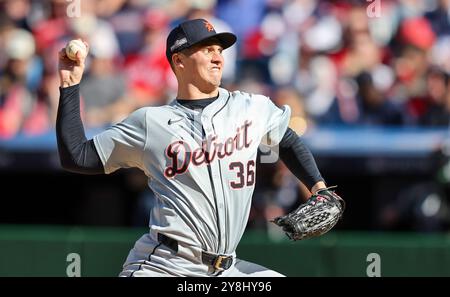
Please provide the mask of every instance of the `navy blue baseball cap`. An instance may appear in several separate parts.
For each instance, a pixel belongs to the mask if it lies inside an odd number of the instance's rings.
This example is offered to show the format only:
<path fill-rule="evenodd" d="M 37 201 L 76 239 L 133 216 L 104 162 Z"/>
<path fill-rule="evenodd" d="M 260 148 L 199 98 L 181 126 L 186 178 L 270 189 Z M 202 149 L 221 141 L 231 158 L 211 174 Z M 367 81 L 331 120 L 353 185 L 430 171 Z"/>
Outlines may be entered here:
<path fill-rule="evenodd" d="M 167 38 L 166 45 L 166 56 L 170 63 L 173 54 L 190 47 L 194 45 L 212 38 L 217 38 L 224 50 L 225 49 L 233 45 L 237 40 L 236 36 L 232 33 L 227 32 L 217 33 L 211 23 L 204 19 L 193 19 L 181 23 L 170 32 Z"/>

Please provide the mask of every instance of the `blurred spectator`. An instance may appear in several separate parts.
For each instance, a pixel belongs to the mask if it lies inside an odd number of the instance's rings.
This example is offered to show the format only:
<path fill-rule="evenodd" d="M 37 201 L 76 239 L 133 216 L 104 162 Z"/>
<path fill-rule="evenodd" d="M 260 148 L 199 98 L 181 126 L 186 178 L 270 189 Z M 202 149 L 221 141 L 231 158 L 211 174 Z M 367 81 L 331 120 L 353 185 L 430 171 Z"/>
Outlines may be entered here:
<path fill-rule="evenodd" d="M 113 56 L 110 55 L 109 50 L 104 50 L 95 47 L 91 47 L 92 53 L 92 57 L 88 73 L 84 76 L 82 81 L 83 87 L 81 94 L 83 101 L 83 107 L 85 122 L 87 127 L 100 127 L 121 121 L 131 110 L 133 105 L 127 103 L 125 96 L 125 79 L 117 70 L 114 63 Z M 102 46 L 108 47 L 108 43 Z"/>
<path fill-rule="evenodd" d="M 427 89 L 428 91 L 426 111 L 421 116 L 418 121 L 420 125 L 429 126 L 448 126 L 450 123 L 450 98 L 449 75 L 438 68 L 431 68 L 427 75 Z"/>
<path fill-rule="evenodd" d="M 91 58 L 89 61 L 87 72 L 82 81 L 84 86 L 81 92 L 83 107 L 83 115 L 87 127 L 102 127 L 122 120 L 132 109 L 131 104 L 125 100 L 125 94 L 126 90 L 125 81 L 125 77 L 121 75 L 117 66 L 120 66 L 120 58 L 119 45 L 114 31 L 111 25 L 107 22 L 97 17 L 96 12 L 96 3 L 93 1 L 85 1 L 81 7 L 81 17 L 72 18 L 67 22 L 71 33 L 70 38 L 80 38 L 87 41 L 90 46 L 89 53 Z"/>
<path fill-rule="evenodd" d="M 119 11 L 124 5 L 127 0 L 99 0 L 95 1 L 96 5 L 96 9 L 95 10 L 98 17 L 103 19 L 107 19 L 109 18 Z"/>
<path fill-rule="evenodd" d="M 49 0 L 44 8 L 44 15 L 42 19 L 37 20 L 33 27 L 33 31 L 32 31 L 36 41 L 36 52 L 44 57 L 52 58 L 51 54 L 48 50 L 55 46 L 57 42 L 64 38 L 68 38 L 70 32 L 68 24 L 69 19 L 66 14 L 66 8 L 67 2 L 63 0 Z"/>
<path fill-rule="evenodd" d="M 293 88 L 289 88 L 281 88 L 276 91 L 273 96 L 273 100 L 275 101 L 278 106 L 288 105 L 291 109 L 291 117 L 289 127 L 295 131 L 299 135 L 303 135 L 314 123 L 312 119 L 307 112 L 305 108 L 304 102 L 304 98 L 300 95 L 298 91 Z"/>
<path fill-rule="evenodd" d="M 429 1 L 417 0 L 400 0 L 398 1 L 400 16 L 404 19 L 419 17 L 423 15 L 427 7 L 427 2 Z"/>
<path fill-rule="evenodd" d="M 166 31 L 182 19 L 204 17 L 214 23 L 218 31 L 231 29 L 238 35 L 241 48 L 224 52 L 228 57 L 223 80 L 224 84 L 263 89 L 265 94 L 284 86 L 294 86 L 303 98 L 305 111 L 318 124 L 336 122 L 327 111 L 334 109 L 341 122 L 355 124 L 361 121 L 360 108 L 370 106 L 374 117 L 390 123 L 386 118 L 386 107 L 374 109 L 375 97 L 386 97 L 382 101 L 403 107 L 400 111 L 408 124 L 431 122 L 425 118 L 444 119 L 437 115 L 436 97 L 428 91 L 427 82 L 439 80 L 426 75 L 430 66 L 439 66 L 445 73 L 450 74 L 449 0 L 421 1 L 417 0 L 381 1 L 382 18 L 367 18 L 367 4 L 356 1 L 254 0 L 250 1 L 232 0 L 179 0 L 167 1 L 113 0 L 81 1 L 81 17 L 67 17 L 68 2 L 64 0 L 31 1 L 27 0 L 5 0 L 0 3 L 2 10 L 1 28 L 6 31 L 16 27 L 32 31 L 36 49 L 26 72 L 25 87 L 38 101 L 46 104 L 51 119 L 55 118 L 53 111 L 58 95 L 51 90 L 55 85 L 55 54 L 71 38 L 82 37 L 91 43 L 93 73 L 85 78 L 86 83 L 100 85 L 92 81 L 101 68 L 115 67 L 113 73 L 123 73 L 110 78 L 120 90 L 115 93 L 129 99 L 123 108 L 131 109 L 146 105 L 162 104 L 173 98 L 176 83 L 164 55 Z M 97 100 L 97 104 L 115 101 L 94 88 L 83 95 L 86 110 L 94 107 L 92 97 L 105 96 L 102 100 Z M 361 73 L 369 73 L 375 91 L 359 91 L 355 79 Z M 11 72 L 10 58 L 0 52 L 0 64 L 3 73 Z M 105 114 L 95 113 L 87 121 L 101 123 Z M 99 66 L 99 56 L 107 56 L 111 65 Z M 96 49 L 102 49 L 102 54 L 95 53 Z"/>
<path fill-rule="evenodd" d="M 438 66 L 439 67 L 448 74 L 450 74 L 450 35 L 446 35 L 439 38 L 433 46 L 430 53 L 430 58 L 432 65 Z"/>
<path fill-rule="evenodd" d="M 73 35 L 70 28 L 70 21 L 66 14 L 67 2 L 63 0 L 50 0 L 41 2 L 34 1 L 32 7 L 34 14 L 32 32 L 35 40 L 36 48 L 36 54 L 40 58 L 41 64 L 41 70 L 42 76 L 39 87 L 35 90 L 39 102 L 47 107 L 47 112 L 50 122 L 49 129 L 53 127 L 56 120 L 56 113 L 59 97 L 59 80 L 57 72 L 57 67 L 55 59 L 57 56 L 58 52 Z"/>
<path fill-rule="evenodd" d="M 418 18 L 412 18 L 404 20 L 401 24 L 399 30 L 399 37 L 404 44 L 409 44 L 424 50 L 430 49 L 435 41 L 436 37 L 436 33 L 433 31 L 431 26 L 428 20 L 422 17 Z"/>
<path fill-rule="evenodd" d="M 23 29 L 30 31 L 31 26 L 29 18 L 31 14 L 31 5 L 30 0 L 4 0 L 0 2 L 0 10 L 4 10 L 7 17 L 14 22 L 15 27 Z"/>
<path fill-rule="evenodd" d="M 383 55 L 382 49 L 377 46 L 371 36 L 368 32 L 360 32 L 354 34 L 351 39 L 350 47 L 343 60 L 342 65 L 342 75 L 353 77 L 360 73 L 364 71 L 371 72 L 378 66 L 382 63 Z"/>
<path fill-rule="evenodd" d="M 44 68 L 43 73 L 42 80 L 40 85 L 36 93 L 38 102 L 42 105 L 41 109 L 43 114 L 45 112 L 47 117 L 49 121 L 48 129 L 53 129 L 56 122 L 57 110 L 58 105 L 59 101 L 59 78 L 56 72 L 51 69 Z M 47 132 L 50 130 L 42 130 L 41 133 Z"/>
<path fill-rule="evenodd" d="M 384 94 L 377 88 L 370 74 L 363 72 L 357 76 L 356 80 L 358 88 L 357 102 L 360 112 L 360 117 L 358 122 L 362 124 L 377 125 L 400 125 L 404 122 L 401 109 L 396 105 Z"/>
<path fill-rule="evenodd" d="M 320 119 L 323 115 L 330 107 L 333 102 L 336 92 L 336 88 L 338 76 L 337 70 L 335 65 L 326 55 L 314 55 L 312 52 L 305 48 L 301 48 L 299 55 L 301 55 L 299 68 L 296 75 L 294 83 L 296 87 L 305 98 L 305 108 L 310 115 L 316 119 Z"/>
<path fill-rule="evenodd" d="M 438 4 L 435 9 L 431 11 L 426 13 L 425 16 L 429 21 L 432 27 L 432 30 L 439 36 L 446 35 L 450 34 L 450 0 L 436 0 Z"/>
<path fill-rule="evenodd" d="M 339 99 L 331 106 L 330 110 L 324 117 L 323 122 L 334 124 L 372 125 L 402 125 L 404 122 L 403 114 L 399 106 L 395 104 L 378 89 L 376 87 L 370 74 L 366 72 L 363 72 L 356 77 L 357 91 L 355 101 L 356 109 L 356 117 L 351 121 L 347 121 L 342 115 L 343 107 L 339 106 Z"/>
<path fill-rule="evenodd" d="M 412 123 L 422 116 L 426 108 L 426 95 L 427 93 L 425 76 L 427 72 L 428 65 L 427 58 L 427 52 L 424 50 L 412 45 L 405 45 L 402 50 L 400 56 L 395 59 L 394 64 L 397 80 L 397 81 L 393 89 L 394 96 L 400 101 L 405 103 L 406 108 L 404 113 L 411 119 Z"/>
<path fill-rule="evenodd" d="M 5 69 L 2 69 L 2 73 L 0 81 L 0 137 L 5 138 L 9 138 L 14 136 L 21 132 L 28 134 L 37 134 L 46 132 L 50 125 L 46 109 L 43 103 L 37 100 L 29 81 L 29 76 L 34 62 L 35 44 L 33 36 L 29 32 L 22 29 L 14 29 L 7 33 L 5 40 L 6 41 L 5 48 L 6 62 Z"/>
<path fill-rule="evenodd" d="M 258 28 L 264 14 L 265 4 L 266 0 L 219 0 L 216 9 L 217 16 L 231 26 L 232 30 L 238 36 L 237 44 L 239 49 L 242 43 L 243 45 L 250 32 Z"/>
<path fill-rule="evenodd" d="M 135 3 L 137 1 L 121 1 L 114 7 L 118 11 L 111 11 L 112 15 L 107 18 L 108 21 L 111 25 L 114 31 L 118 41 L 121 53 L 125 56 L 136 53 L 142 45 L 141 33 L 142 29 L 142 21 L 141 16 L 144 9 L 143 4 Z M 106 13 L 104 9 L 102 11 Z"/>
<path fill-rule="evenodd" d="M 167 14 L 163 10 L 148 9 L 142 19 L 143 26 L 141 36 L 143 43 L 138 53 L 132 55 L 128 55 L 125 66 L 129 94 L 135 102 L 136 108 L 147 105 L 159 105 L 168 101 L 176 90 L 176 80 L 165 55 L 166 38 L 168 31 L 169 19 Z"/>
<path fill-rule="evenodd" d="M 380 1 L 381 6 L 381 10 L 380 12 L 382 17 L 375 17 L 369 18 L 368 23 L 370 33 L 374 40 L 377 45 L 381 47 L 387 47 L 386 50 L 388 50 L 389 43 L 391 42 L 397 32 L 398 25 L 400 21 L 398 4 L 394 1 L 388 0 L 390 1 Z"/>

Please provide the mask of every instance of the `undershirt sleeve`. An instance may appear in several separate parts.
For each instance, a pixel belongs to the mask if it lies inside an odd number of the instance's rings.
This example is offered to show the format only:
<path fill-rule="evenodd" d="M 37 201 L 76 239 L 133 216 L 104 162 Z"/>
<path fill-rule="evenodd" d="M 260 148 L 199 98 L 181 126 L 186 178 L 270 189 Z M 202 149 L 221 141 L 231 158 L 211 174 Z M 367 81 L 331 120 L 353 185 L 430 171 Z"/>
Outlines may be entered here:
<path fill-rule="evenodd" d="M 319 171 L 314 158 L 311 152 L 299 136 L 290 128 L 288 128 L 285 133 L 279 145 L 280 153 L 280 158 L 292 173 L 310 189 L 319 181 L 324 181 Z"/>
<path fill-rule="evenodd" d="M 95 148 L 93 140 L 87 140 L 84 130 L 80 115 L 80 105 L 79 84 L 65 88 L 60 88 L 60 98 L 58 108 L 56 124 L 56 132 L 58 151 L 62 167 L 68 171 L 85 174 L 100 174 L 104 173 L 103 165 Z"/>

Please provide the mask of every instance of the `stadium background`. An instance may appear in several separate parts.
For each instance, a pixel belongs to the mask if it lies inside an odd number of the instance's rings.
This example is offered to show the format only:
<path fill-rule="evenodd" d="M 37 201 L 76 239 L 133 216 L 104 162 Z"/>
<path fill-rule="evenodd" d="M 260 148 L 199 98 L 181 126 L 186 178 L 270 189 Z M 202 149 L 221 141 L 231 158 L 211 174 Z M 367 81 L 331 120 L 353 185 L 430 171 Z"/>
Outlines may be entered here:
<path fill-rule="evenodd" d="M 277 104 L 289 104 L 293 111 L 291 125 L 308 143 L 327 182 L 339 185 L 338 192 L 348 203 L 345 217 L 331 233 L 313 240 L 291 243 L 268 219 L 293 208 L 307 197 L 304 189 L 281 163 L 259 165 L 254 201 L 246 233 L 238 250 L 239 256 L 271 267 L 291 276 L 366 276 L 369 254 L 380 255 L 382 276 L 450 276 L 449 136 L 450 102 L 450 0 L 346 1 L 291 0 L 175 0 L 169 1 L 147 0 L 42 0 L 0 0 L 0 276 L 65 276 L 70 252 L 81 255 L 81 276 L 115 276 L 135 240 L 144 232 L 152 196 L 140 171 L 122 170 L 109 176 L 82 176 L 65 172 L 59 167 L 54 130 L 58 98 L 57 53 L 69 39 L 80 37 L 90 42 L 91 50 L 82 90 L 82 115 L 89 137 L 121 119 L 131 111 L 142 106 L 163 104 L 174 98 L 176 83 L 164 55 L 165 39 L 169 30 L 184 18 L 208 18 L 218 31 L 232 31 L 239 36 L 237 45 L 225 52 L 226 66 L 223 83 L 224 87 L 269 95 Z M 268 258 L 267 250 L 278 256 Z"/>

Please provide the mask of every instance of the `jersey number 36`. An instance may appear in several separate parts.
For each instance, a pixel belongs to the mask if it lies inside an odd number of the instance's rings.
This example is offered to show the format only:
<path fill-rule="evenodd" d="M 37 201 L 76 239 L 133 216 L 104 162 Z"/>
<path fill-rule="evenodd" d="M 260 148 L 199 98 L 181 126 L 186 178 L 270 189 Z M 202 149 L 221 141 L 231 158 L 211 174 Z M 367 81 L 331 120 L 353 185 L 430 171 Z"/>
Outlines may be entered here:
<path fill-rule="evenodd" d="M 240 162 L 233 162 L 229 164 L 229 169 L 235 171 L 238 179 L 237 181 L 231 181 L 230 183 L 231 187 L 235 189 L 242 188 L 245 186 L 252 186 L 255 182 L 255 164 L 254 160 L 251 160 L 247 162 L 247 166 Z"/>

